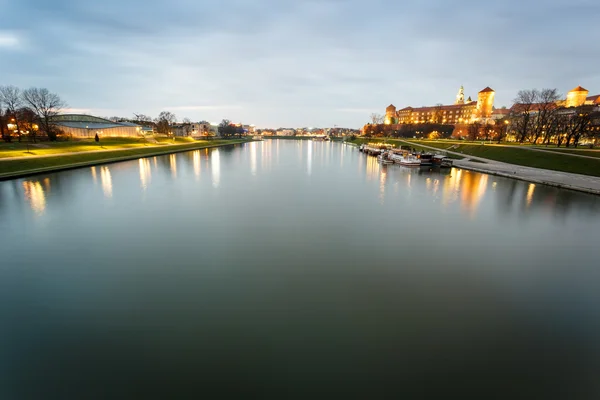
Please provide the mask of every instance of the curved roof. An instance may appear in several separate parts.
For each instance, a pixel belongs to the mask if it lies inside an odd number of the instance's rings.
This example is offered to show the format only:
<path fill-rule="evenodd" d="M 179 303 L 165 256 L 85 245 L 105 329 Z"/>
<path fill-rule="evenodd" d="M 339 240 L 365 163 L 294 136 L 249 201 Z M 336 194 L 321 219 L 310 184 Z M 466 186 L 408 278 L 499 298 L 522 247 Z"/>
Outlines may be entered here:
<path fill-rule="evenodd" d="M 485 88 L 478 93 L 494 92 L 495 92 L 494 90 L 489 87 L 487 87 Z"/>
<path fill-rule="evenodd" d="M 52 120 L 55 122 L 68 122 L 66 121 L 73 122 L 91 122 L 100 123 L 115 124 L 115 122 L 107 119 L 102 118 L 84 114 L 60 114 L 53 117 Z"/>
<path fill-rule="evenodd" d="M 120 127 L 139 127 L 136 124 L 124 122 L 116 122 L 106 119 L 89 115 L 81 114 L 60 114 L 52 117 L 52 122 L 58 125 L 61 125 L 66 127 L 86 129 L 106 129 Z"/>
<path fill-rule="evenodd" d="M 571 92 L 589 92 L 588 90 L 580 86 L 577 87 L 570 91 Z"/>

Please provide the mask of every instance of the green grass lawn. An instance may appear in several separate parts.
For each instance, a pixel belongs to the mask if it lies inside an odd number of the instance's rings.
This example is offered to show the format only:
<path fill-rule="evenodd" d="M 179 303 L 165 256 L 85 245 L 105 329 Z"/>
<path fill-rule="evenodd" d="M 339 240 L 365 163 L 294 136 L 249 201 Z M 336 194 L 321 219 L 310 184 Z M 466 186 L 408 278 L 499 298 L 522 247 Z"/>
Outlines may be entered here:
<path fill-rule="evenodd" d="M 558 153 L 569 154 L 580 155 L 592 157 L 596 158 L 600 158 L 600 150 L 582 149 L 571 149 L 551 147 L 538 147 L 539 149 Z"/>
<path fill-rule="evenodd" d="M 489 145 L 466 144 L 422 141 L 411 140 L 411 143 L 421 143 L 425 145 L 442 149 L 446 149 L 465 154 L 518 165 L 575 173 L 594 176 L 600 176 L 600 160 L 571 157 L 559 154 L 555 154 L 548 152 L 538 152 L 529 150 L 518 146 L 504 147 Z M 455 148 L 449 149 L 452 145 Z"/>
<path fill-rule="evenodd" d="M 112 147 L 117 151 L 109 150 L 97 153 L 80 153 L 76 154 L 51 157 L 33 157 L 25 159 L 12 160 L 8 159 L 0 161 L 0 175 L 10 173 L 25 172 L 38 169 L 49 168 L 57 168 L 70 165 L 71 164 L 101 162 L 107 160 L 118 158 L 123 158 L 148 155 L 155 153 L 175 151 L 190 150 L 212 146 L 230 144 L 242 143 L 248 141 L 244 139 L 240 140 L 232 139 L 234 140 L 218 140 L 198 141 L 194 140 L 188 143 L 178 143 L 171 145 L 167 144 L 134 146 L 134 148 L 127 148 L 124 150 L 117 150 L 124 148 L 119 146 Z"/>
<path fill-rule="evenodd" d="M 81 152 L 99 150 L 110 150 L 147 147 L 152 145 L 157 146 L 157 144 L 147 143 L 144 138 L 103 138 L 97 144 L 92 137 L 91 139 L 74 140 L 70 141 L 51 142 L 25 143 L 11 142 L 13 143 L 0 143 L 0 158 L 47 155 L 76 152 Z"/>

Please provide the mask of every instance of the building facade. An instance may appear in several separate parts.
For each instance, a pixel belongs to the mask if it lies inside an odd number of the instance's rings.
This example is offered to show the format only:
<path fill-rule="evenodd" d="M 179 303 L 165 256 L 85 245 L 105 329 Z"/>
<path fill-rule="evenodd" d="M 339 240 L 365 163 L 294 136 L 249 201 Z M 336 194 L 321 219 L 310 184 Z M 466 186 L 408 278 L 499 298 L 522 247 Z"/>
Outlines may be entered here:
<path fill-rule="evenodd" d="M 486 121 L 492 118 L 495 91 L 491 88 L 487 87 L 479 92 L 477 101 L 472 101 L 470 97 L 465 101 L 464 96 L 464 89 L 461 85 L 454 104 L 448 105 L 439 104 L 434 106 L 420 107 L 406 107 L 399 110 L 392 104 L 386 108 L 385 124 L 415 124 L 428 123 L 449 124 L 453 125 L 462 124 L 469 124 L 478 121 Z"/>
<path fill-rule="evenodd" d="M 127 122 L 116 122 L 102 118 L 89 115 L 77 114 L 61 114 L 52 118 L 52 124 L 58 128 L 62 134 L 74 137 L 95 137 L 96 133 L 100 137 L 135 137 L 142 135 L 142 127 L 136 124 Z"/>

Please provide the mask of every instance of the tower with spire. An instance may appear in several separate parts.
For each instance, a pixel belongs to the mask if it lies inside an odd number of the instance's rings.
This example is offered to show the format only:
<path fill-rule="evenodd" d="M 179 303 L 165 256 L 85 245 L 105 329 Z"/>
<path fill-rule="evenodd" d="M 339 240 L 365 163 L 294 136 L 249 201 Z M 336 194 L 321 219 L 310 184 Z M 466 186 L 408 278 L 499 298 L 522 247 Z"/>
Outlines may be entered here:
<path fill-rule="evenodd" d="M 464 98 L 464 88 L 461 84 L 461 86 L 456 97 L 455 105 L 463 104 L 465 103 Z"/>

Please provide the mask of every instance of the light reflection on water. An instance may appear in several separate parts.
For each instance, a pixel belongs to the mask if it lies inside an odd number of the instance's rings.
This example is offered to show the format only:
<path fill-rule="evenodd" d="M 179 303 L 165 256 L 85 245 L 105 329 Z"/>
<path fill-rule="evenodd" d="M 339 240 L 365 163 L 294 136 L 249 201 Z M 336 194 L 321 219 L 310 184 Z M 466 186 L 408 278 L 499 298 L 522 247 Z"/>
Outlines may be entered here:
<path fill-rule="evenodd" d="M 44 190 L 42 186 L 39 181 L 23 181 L 24 194 L 24 198 L 30 205 L 32 210 L 38 215 L 40 215 L 44 213 L 46 206 L 46 200 Z"/>
<path fill-rule="evenodd" d="M 219 149 L 215 149 L 211 154 L 211 163 L 212 181 L 213 187 L 218 188 L 220 184 L 221 175 L 220 166 L 220 156 Z"/>
<path fill-rule="evenodd" d="M 196 177 L 196 181 L 199 181 L 201 176 L 201 154 L 200 150 L 197 150 L 193 152 L 193 158 L 194 172 Z"/>
<path fill-rule="evenodd" d="M 113 194 L 112 179 L 109 167 L 105 166 L 101 166 L 103 167 L 100 167 L 101 177 L 102 186 L 105 197 L 110 198 L 111 198 Z"/>
<path fill-rule="evenodd" d="M 151 182 L 151 167 L 150 160 L 146 158 L 142 158 L 140 159 L 139 160 L 139 170 L 140 176 L 141 186 L 143 190 L 146 190 Z"/>
<path fill-rule="evenodd" d="M 421 394 L 423 377 L 434 382 L 479 382 L 488 371 L 505 385 L 541 377 L 531 387 L 539 389 L 556 382 L 561 388 L 585 387 L 587 376 L 595 383 L 600 328 L 596 319 L 600 277 L 595 265 L 600 204 L 597 197 L 457 169 L 441 170 L 378 165 L 377 160 L 337 143 L 302 143 L 268 140 L 263 143 L 199 151 L 97 167 L 0 183 L 0 229 L 5 234 L 0 273 L 0 303 L 10 310 L 1 320 L 0 338 L 12 346 L 0 359 L 4 378 L 15 386 L 0 388 L 0 398 L 61 398 L 50 393 L 64 382 L 66 397 L 82 398 L 93 389 L 119 387 L 113 378 L 135 370 L 148 388 L 156 381 L 185 382 L 215 373 L 227 375 L 227 385 L 317 389 L 312 384 L 332 378 L 350 388 L 356 380 L 378 382 L 377 389 L 404 378 L 402 387 L 416 387 Z M 54 380 L 55 365 L 61 365 L 60 379 Z M 28 396 L 18 390 L 40 391 Z M 162 398 L 181 398 L 171 392 Z"/>

